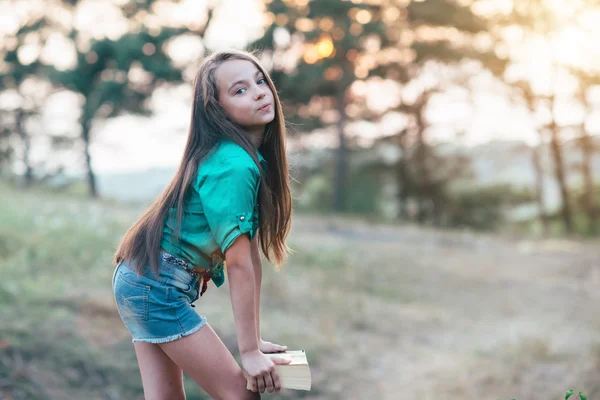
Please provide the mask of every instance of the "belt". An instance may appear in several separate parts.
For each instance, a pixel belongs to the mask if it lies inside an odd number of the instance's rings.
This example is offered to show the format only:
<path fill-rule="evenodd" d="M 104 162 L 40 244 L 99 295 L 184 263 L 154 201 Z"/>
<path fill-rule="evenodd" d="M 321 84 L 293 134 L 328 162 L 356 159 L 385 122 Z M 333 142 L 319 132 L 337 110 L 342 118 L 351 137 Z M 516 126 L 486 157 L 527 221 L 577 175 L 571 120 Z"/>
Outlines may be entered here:
<path fill-rule="evenodd" d="M 200 293 L 200 297 L 206 292 L 208 285 L 208 281 L 212 280 L 218 288 L 223 283 L 224 277 L 222 265 L 217 265 L 210 269 L 206 269 L 202 272 L 197 271 L 192 264 L 163 250 L 161 254 L 161 257 L 165 262 L 182 267 L 187 272 L 194 278 L 201 278 L 198 283 L 200 286 L 200 281 L 202 281 L 202 287 Z"/>

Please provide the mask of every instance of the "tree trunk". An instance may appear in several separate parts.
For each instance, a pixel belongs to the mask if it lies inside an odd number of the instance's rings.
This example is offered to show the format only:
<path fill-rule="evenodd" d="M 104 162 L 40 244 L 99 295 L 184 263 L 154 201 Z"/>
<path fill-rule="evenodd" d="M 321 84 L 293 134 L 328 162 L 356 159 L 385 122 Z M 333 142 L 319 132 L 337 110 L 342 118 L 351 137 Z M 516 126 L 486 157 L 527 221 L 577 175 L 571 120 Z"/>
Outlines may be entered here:
<path fill-rule="evenodd" d="M 574 229 L 571 210 L 570 199 L 566 178 L 565 168 L 563 158 L 561 145 L 559 139 L 559 127 L 553 118 L 550 126 L 551 142 L 550 141 L 554 165 L 554 170 L 561 194 L 562 208 L 561 212 L 565 228 L 568 233 L 572 233 Z"/>
<path fill-rule="evenodd" d="M 23 183 L 25 187 L 30 187 L 33 182 L 33 168 L 31 164 L 30 156 L 31 150 L 31 140 L 30 136 L 26 133 L 24 125 L 25 113 L 23 109 L 18 109 L 16 116 L 16 131 L 18 135 L 21 140 L 23 147 L 23 162 L 25 166 L 25 170 Z"/>
<path fill-rule="evenodd" d="M 419 224 L 425 224 L 427 217 L 427 204 L 429 199 L 428 192 L 429 192 L 428 185 L 428 180 L 426 164 L 426 145 L 422 141 L 422 135 L 420 132 L 419 137 L 419 142 L 416 144 L 417 148 L 414 154 L 417 173 L 416 179 L 419 182 L 415 185 L 418 189 L 417 198 L 418 199 L 417 220 Z"/>
<path fill-rule="evenodd" d="M 97 198 L 98 196 L 96 180 L 91 161 L 90 144 L 91 140 L 90 139 L 91 121 L 87 119 L 83 118 L 81 123 L 82 127 L 82 139 L 84 143 L 84 151 L 86 171 L 88 188 L 88 195 L 92 198 Z"/>
<path fill-rule="evenodd" d="M 590 137 L 585 130 L 585 126 L 581 126 L 581 135 L 580 142 L 582 153 L 582 171 L 585 188 L 585 206 L 589 224 L 588 229 L 590 233 L 597 233 L 597 218 L 594 181 L 592 169 L 592 165 L 594 150 L 593 144 Z"/>
<path fill-rule="evenodd" d="M 4 168 L 10 164 L 10 160 L 12 153 L 12 147 L 10 144 L 10 133 L 9 129 L 5 127 L 1 127 L 0 130 L 0 177 Z"/>
<path fill-rule="evenodd" d="M 396 144 L 400 150 L 401 154 L 396 164 L 396 178 L 397 196 L 399 208 L 398 218 L 402 219 L 408 219 L 408 214 L 407 205 L 409 194 L 409 178 L 406 163 L 406 151 L 403 140 L 407 132 L 406 129 L 397 135 L 396 139 L 397 143 Z"/>
<path fill-rule="evenodd" d="M 540 157 L 540 152 L 543 145 L 543 140 L 539 146 L 532 148 L 532 162 L 535 173 L 535 189 L 536 201 L 538 205 L 539 216 L 544 236 L 547 236 L 549 232 L 549 227 L 548 218 L 544 202 L 545 197 L 544 194 L 544 175 Z"/>
<path fill-rule="evenodd" d="M 582 155 L 582 161 L 581 170 L 583 177 L 584 185 L 585 209 L 588 219 L 588 231 L 591 235 L 597 233 L 598 229 L 597 219 L 598 219 L 595 195 L 595 187 L 592 167 L 594 152 L 595 152 L 594 143 L 585 128 L 585 118 L 580 125 L 580 138 L 579 143 L 581 147 Z M 578 97 L 587 113 L 592 111 L 586 97 L 585 87 L 581 87 L 578 93 Z"/>
<path fill-rule="evenodd" d="M 341 212 L 346 211 L 346 189 L 348 164 L 347 143 L 345 133 L 345 128 L 347 117 L 345 110 L 345 90 L 342 90 L 337 100 L 338 110 L 340 117 L 338 124 L 338 133 L 339 143 L 337 149 L 334 188 L 334 212 Z"/>
<path fill-rule="evenodd" d="M 430 179 L 427 166 L 428 149 L 424 139 L 424 131 L 426 127 L 423 114 L 423 110 L 427 102 L 427 98 L 424 94 L 415 106 L 415 115 L 417 134 L 416 152 L 414 152 L 416 169 L 417 173 L 416 176 L 418 192 L 417 196 L 418 200 L 418 205 L 417 220 L 420 224 L 424 224 L 427 218 L 430 200 L 431 200 L 430 185 Z"/>

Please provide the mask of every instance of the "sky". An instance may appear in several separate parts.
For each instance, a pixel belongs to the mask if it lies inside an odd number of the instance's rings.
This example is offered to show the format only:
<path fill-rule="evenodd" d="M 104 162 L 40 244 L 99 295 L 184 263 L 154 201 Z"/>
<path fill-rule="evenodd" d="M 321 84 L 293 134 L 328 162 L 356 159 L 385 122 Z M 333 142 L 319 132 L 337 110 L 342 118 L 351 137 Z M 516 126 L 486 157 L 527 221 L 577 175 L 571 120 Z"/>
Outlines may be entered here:
<path fill-rule="evenodd" d="M 93 164 L 99 173 L 112 173 L 160 167 L 172 167 L 178 164 L 185 142 L 190 117 L 191 95 L 191 83 L 178 88 L 158 91 L 152 99 L 156 114 L 149 118 L 125 116 L 95 124 L 95 139 L 92 146 Z M 432 125 L 429 134 L 432 140 L 456 140 L 471 146 L 497 139 L 522 140 L 534 145 L 539 139 L 535 129 L 535 120 L 522 108 L 511 104 L 502 88 L 486 74 L 481 74 L 474 80 L 476 90 L 469 95 L 459 88 L 437 96 L 433 99 L 427 116 Z M 560 93 L 567 94 L 574 89 L 572 83 L 551 72 L 549 61 L 553 59 L 578 65 L 582 63 L 599 65 L 600 53 L 593 50 L 596 43 L 584 39 L 591 30 L 600 34 L 600 12 L 590 13 L 576 26 L 566 24 L 562 33 L 552 38 L 534 37 L 529 44 L 523 45 L 523 35 L 517 30 L 509 31 L 510 50 L 523 61 L 508 73 L 528 77 L 537 91 L 545 91 L 552 85 L 556 85 Z M 265 22 L 261 0 L 185 0 L 178 6 L 170 7 L 164 4 L 160 9 L 160 14 L 175 24 L 200 24 L 205 20 L 208 1 L 218 1 L 219 5 L 204 39 L 207 48 L 241 47 L 262 34 Z M 107 0 L 85 0 L 72 22 L 79 27 L 86 27 L 92 37 L 116 37 L 127 29 L 126 22 L 117 22 L 118 10 L 107 6 Z M 49 100 L 44 112 L 44 120 L 38 123 L 50 131 L 57 133 L 72 130 L 78 115 L 78 99 L 67 93 L 60 93 Z M 377 135 L 394 133 L 406 122 L 402 116 L 390 114 L 378 124 L 362 121 L 348 127 L 348 134 L 359 138 L 359 142 L 368 145 Z M 387 82 L 376 82 L 363 89 L 372 108 L 383 108 L 398 102 L 399 96 L 410 96 L 410 87 L 401 91 L 398 86 Z M 188 37 L 175 42 L 170 49 L 174 57 L 180 64 L 196 60 L 202 55 L 202 46 L 198 38 Z M 73 50 L 57 34 L 39 56 L 53 59 L 58 65 L 67 68 L 73 61 Z M 9 34 L 14 27 L 14 9 L 7 8 L 8 2 L 0 0 L 0 33 Z M 558 117 L 567 124 L 583 117 L 581 109 L 572 104 L 563 104 Z M 335 146 L 335 137 L 317 132 L 303 139 L 303 143 L 316 146 Z M 600 115 L 587 116 L 588 122 L 595 132 L 600 134 Z M 18 56 L 25 58 L 38 56 L 39 51 L 33 46 Z M 48 147 L 41 143 L 34 151 L 34 158 L 42 158 Z M 28 0 L 27 4 L 34 9 L 43 6 L 43 0 Z M 487 12 L 507 3 L 490 0 Z M 16 8 L 17 15 L 29 12 L 24 8 Z M 79 158 L 72 158 L 72 165 L 81 164 Z M 567 9 L 560 9 L 567 19 L 569 14 Z M 551 0 L 558 7 L 564 1 Z M 459 140 L 455 135 L 456 131 L 463 132 Z M 58 19 L 64 20 L 67 15 L 57 15 Z"/>

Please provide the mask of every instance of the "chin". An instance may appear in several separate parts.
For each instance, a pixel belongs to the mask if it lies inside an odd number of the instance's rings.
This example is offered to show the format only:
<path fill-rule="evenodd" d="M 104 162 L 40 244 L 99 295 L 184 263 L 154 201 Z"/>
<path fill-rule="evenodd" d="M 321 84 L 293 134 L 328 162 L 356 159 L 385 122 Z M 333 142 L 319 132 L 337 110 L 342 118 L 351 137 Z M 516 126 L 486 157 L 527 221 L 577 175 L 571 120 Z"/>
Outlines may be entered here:
<path fill-rule="evenodd" d="M 274 121 L 275 117 L 274 113 L 271 113 L 264 116 L 264 117 L 260 119 L 259 123 L 261 124 L 265 124 L 265 125 Z"/>

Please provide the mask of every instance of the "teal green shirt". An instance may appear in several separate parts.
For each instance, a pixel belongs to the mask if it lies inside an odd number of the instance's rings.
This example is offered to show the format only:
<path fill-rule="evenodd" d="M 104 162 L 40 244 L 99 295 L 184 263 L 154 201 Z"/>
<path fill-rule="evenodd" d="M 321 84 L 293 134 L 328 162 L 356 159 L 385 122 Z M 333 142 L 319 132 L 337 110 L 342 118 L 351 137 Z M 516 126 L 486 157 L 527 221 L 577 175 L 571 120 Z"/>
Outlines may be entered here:
<path fill-rule="evenodd" d="M 180 237 L 177 243 L 173 237 L 176 221 L 176 208 L 171 209 L 164 226 L 161 247 L 168 252 L 202 269 L 212 269 L 212 279 L 216 286 L 221 286 L 224 281 L 223 265 L 225 252 L 241 234 L 249 234 L 250 239 L 254 238 L 258 228 L 258 212 L 257 199 L 261 176 L 259 169 L 249 154 L 240 146 L 229 140 L 222 140 L 200 164 L 197 175 L 186 195 L 180 231 Z M 266 170 L 266 161 L 258 150 L 257 155 L 263 171 Z"/>

